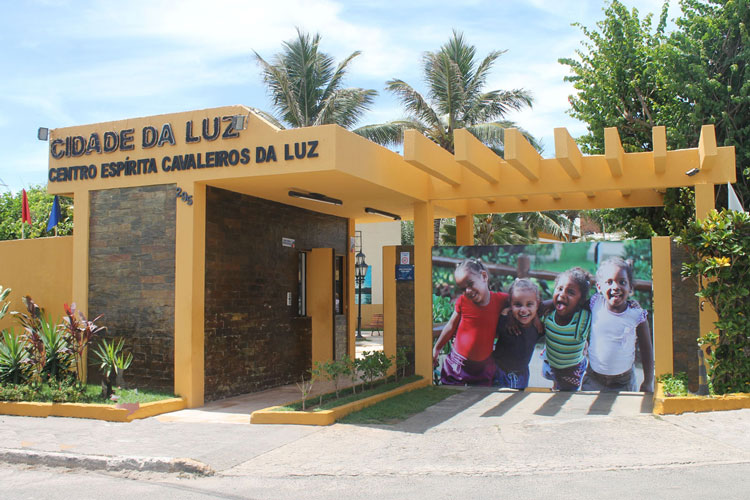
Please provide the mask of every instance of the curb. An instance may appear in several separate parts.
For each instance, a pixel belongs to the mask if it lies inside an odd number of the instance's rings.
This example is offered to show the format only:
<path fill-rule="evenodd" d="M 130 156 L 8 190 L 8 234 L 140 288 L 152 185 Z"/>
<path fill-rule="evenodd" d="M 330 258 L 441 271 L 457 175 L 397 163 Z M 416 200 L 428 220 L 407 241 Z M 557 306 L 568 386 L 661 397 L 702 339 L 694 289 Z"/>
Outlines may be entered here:
<path fill-rule="evenodd" d="M 124 471 L 141 471 L 165 473 L 186 473 L 200 475 L 213 475 L 214 471 L 211 467 L 201 462 L 187 458 L 124 456 L 109 456 L 76 454 L 30 450 L 6 449 L 0 448 L 0 462 L 15 464 L 36 465 L 51 467 L 77 468 L 89 470 Z"/>

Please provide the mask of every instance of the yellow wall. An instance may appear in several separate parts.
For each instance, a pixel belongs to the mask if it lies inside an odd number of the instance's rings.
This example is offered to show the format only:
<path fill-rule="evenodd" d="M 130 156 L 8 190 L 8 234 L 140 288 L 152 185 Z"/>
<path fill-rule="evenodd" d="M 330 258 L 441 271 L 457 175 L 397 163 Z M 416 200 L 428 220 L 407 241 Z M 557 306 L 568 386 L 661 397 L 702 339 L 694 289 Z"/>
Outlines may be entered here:
<path fill-rule="evenodd" d="M 654 310 L 653 326 L 655 375 L 673 374 L 673 339 L 672 306 L 671 255 L 670 237 L 653 237 L 652 243 L 653 312 Z"/>
<path fill-rule="evenodd" d="M 10 295 L 11 303 L 8 314 L 0 323 L 0 329 L 18 325 L 10 315 L 10 311 L 25 311 L 21 298 L 25 295 L 29 295 L 55 319 L 61 318 L 64 312 L 62 304 L 72 302 L 72 274 L 73 236 L 32 239 L 0 241 L 0 286 L 13 289 Z"/>

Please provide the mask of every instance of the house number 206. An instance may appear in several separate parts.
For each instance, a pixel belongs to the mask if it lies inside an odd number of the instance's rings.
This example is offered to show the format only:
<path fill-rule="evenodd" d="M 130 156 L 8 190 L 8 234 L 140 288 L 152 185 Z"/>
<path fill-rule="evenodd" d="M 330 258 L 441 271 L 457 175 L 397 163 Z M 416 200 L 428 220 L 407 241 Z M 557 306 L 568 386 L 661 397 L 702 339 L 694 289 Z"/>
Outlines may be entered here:
<path fill-rule="evenodd" d="M 184 202 L 189 206 L 193 204 L 193 196 L 188 194 L 186 191 L 182 190 L 182 188 L 178 187 L 176 189 L 176 197 Z"/>

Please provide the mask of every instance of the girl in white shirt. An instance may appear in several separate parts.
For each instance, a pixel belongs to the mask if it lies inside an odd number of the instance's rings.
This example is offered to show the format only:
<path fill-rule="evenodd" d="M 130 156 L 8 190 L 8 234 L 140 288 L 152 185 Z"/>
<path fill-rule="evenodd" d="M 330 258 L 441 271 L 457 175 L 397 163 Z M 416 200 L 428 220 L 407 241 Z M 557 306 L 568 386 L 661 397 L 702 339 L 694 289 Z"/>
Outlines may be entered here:
<path fill-rule="evenodd" d="M 597 293 L 591 298 L 590 304 L 592 317 L 590 340 L 588 351 L 589 364 L 582 385 L 583 391 L 630 391 L 653 392 L 653 351 L 649 326 L 646 313 L 635 300 L 629 299 L 633 292 L 633 272 L 631 266 L 621 258 L 615 257 L 606 260 L 600 264 L 596 274 Z M 634 369 L 636 341 L 640 350 L 644 374 L 643 384 L 637 389 Z"/>

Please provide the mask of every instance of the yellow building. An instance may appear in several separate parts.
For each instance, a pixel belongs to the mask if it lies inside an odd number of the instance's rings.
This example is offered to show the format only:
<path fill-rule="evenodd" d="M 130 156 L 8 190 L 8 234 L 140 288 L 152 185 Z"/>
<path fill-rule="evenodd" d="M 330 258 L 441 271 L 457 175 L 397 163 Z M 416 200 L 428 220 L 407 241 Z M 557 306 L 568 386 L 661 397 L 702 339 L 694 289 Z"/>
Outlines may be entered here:
<path fill-rule="evenodd" d="M 406 132 L 403 157 L 334 125 L 280 131 L 241 105 L 225 107 L 51 130 L 48 192 L 74 197 L 75 229 L 73 237 L 15 242 L 0 247 L 4 256 L 23 254 L 57 255 L 56 265 L 41 259 L 39 276 L 25 276 L 21 270 L 8 270 L 5 285 L 34 296 L 51 311 L 71 300 L 90 315 L 101 315 L 111 334 L 124 337 L 135 358 L 128 375 L 137 382 L 154 387 L 171 387 L 194 408 L 209 400 L 289 383 L 297 379 L 314 362 L 353 353 L 357 311 L 354 305 L 354 223 L 379 222 L 391 217 L 414 219 L 415 373 L 429 377 L 432 369 L 431 256 L 433 217 L 457 217 L 458 244 L 472 244 L 472 213 L 648 206 L 661 205 L 664 188 L 695 184 L 699 215 L 713 207 L 713 185 L 734 181 L 734 148 L 716 147 L 712 126 L 703 128 L 700 148 L 667 152 L 664 127 L 654 128 L 654 151 L 624 154 L 616 130 L 606 129 L 606 155 L 583 156 L 565 129 L 555 129 L 555 158 L 543 159 L 513 128 L 506 131 L 505 160 L 498 157 L 463 129 L 455 132 L 455 155 L 447 152 L 414 131 Z M 654 282 L 657 373 L 671 371 L 670 322 L 671 293 L 667 275 L 657 268 L 669 260 L 669 244 L 654 242 Z M 384 343 L 387 354 L 395 352 L 392 271 L 396 263 L 395 247 L 383 260 Z"/>

